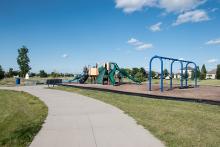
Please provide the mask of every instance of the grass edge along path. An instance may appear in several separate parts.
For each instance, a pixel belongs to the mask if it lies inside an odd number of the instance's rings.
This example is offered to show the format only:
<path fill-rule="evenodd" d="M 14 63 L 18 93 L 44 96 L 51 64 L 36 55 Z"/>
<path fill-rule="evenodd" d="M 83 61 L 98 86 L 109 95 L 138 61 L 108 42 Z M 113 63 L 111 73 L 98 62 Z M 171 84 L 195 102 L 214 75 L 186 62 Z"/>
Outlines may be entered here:
<path fill-rule="evenodd" d="M 187 147 L 191 146 L 202 147 L 214 147 L 220 146 L 220 106 L 211 105 L 194 103 L 188 102 L 183 102 L 166 100 L 150 99 L 145 98 L 136 96 L 131 96 L 120 94 L 113 93 L 109 92 L 104 92 L 92 90 L 88 90 L 77 88 L 60 86 L 52 89 L 61 90 L 78 93 L 82 95 L 90 97 L 104 102 L 115 106 L 122 110 L 127 114 L 134 118 L 137 122 L 139 124 L 143 126 L 159 139 L 164 142 L 166 146 L 173 147 Z"/>
<path fill-rule="evenodd" d="M 24 147 L 29 146 L 32 141 L 34 137 L 39 131 L 41 128 L 48 113 L 48 109 L 46 105 L 39 99 L 36 97 L 25 92 L 14 91 L 12 90 L 0 90 L 0 142 L 0 146 L 7 147 Z"/>

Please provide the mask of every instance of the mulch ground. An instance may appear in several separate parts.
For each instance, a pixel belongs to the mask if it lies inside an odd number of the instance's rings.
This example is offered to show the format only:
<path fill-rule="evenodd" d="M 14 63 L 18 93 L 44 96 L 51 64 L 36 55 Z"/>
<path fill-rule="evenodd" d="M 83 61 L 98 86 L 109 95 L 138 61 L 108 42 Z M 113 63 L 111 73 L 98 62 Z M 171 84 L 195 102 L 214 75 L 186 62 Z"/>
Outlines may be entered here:
<path fill-rule="evenodd" d="M 200 86 L 196 88 L 179 89 L 177 85 L 174 85 L 174 88 L 171 90 L 169 90 L 168 85 L 164 85 L 164 92 L 160 92 L 160 89 L 159 84 L 155 85 L 152 85 L 152 91 L 149 91 L 148 89 L 148 85 L 146 84 L 139 85 L 133 84 L 123 84 L 119 86 L 106 85 L 94 84 L 80 84 L 70 83 L 66 83 L 66 85 L 76 85 L 82 87 L 93 87 L 97 88 L 114 90 L 121 91 L 137 93 L 149 94 L 154 95 L 164 96 L 181 97 L 186 98 L 205 99 L 219 101 L 220 101 L 220 87 L 210 86 Z"/>

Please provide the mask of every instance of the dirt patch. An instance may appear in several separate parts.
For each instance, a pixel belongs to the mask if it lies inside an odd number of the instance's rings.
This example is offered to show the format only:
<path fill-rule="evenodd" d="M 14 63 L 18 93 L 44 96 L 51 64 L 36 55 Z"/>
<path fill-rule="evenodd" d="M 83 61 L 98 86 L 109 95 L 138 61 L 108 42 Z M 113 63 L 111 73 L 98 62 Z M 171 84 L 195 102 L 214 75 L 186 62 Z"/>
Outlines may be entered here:
<path fill-rule="evenodd" d="M 196 88 L 179 89 L 177 85 L 171 90 L 169 90 L 169 88 L 165 86 L 164 88 L 164 92 L 160 92 L 160 88 L 159 84 L 153 85 L 152 86 L 152 91 L 149 91 L 148 88 L 148 84 L 137 85 L 135 84 L 125 84 L 118 86 L 107 85 L 91 84 L 82 84 L 66 83 L 66 85 L 76 85 L 82 87 L 93 87 L 97 88 L 114 90 L 121 91 L 137 93 L 147 94 L 163 96 L 179 97 L 186 98 L 205 99 L 211 100 L 220 101 L 220 87 L 210 86 L 200 86 Z"/>

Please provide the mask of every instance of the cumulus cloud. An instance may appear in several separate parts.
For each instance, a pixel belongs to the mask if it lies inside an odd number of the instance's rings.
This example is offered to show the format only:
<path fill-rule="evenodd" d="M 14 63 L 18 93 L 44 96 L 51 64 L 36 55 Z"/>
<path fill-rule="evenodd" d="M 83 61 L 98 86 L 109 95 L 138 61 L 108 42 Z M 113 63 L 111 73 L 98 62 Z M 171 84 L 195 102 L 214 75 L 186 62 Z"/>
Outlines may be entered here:
<path fill-rule="evenodd" d="M 179 15 L 176 21 L 176 22 L 173 23 L 173 26 L 176 26 L 181 24 L 190 22 L 193 23 L 198 22 L 207 21 L 209 20 L 209 16 L 207 15 L 206 11 L 202 10 L 196 10 L 192 11 L 189 11 Z"/>
<path fill-rule="evenodd" d="M 141 45 L 136 48 L 136 50 L 142 51 L 143 50 L 153 48 L 153 45 L 149 43 L 145 43 Z"/>
<path fill-rule="evenodd" d="M 210 40 L 205 43 L 207 45 L 220 45 L 220 38 L 216 39 Z"/>
<path fill-rule="evenodd" d="M 140 41 L 134 38 L 132 38 L 128 40 L 127 43 L 131 45 L 135 45 L 136 46 L 144 44 Z"/>
<path fill-rule="evenodd" d="M 116 8 L 119 8 L 124 9 L 122 10 L 126 13 L 131 13 L 135 11 L 141 10 L 143 8 L 149 6 L 147 7 L 151 7 L 155 5 L 157 0 L 118 0 L 114 1 L 116 2 Z"/>
<path fill-rule="evenodd" d="M 159 22 L 151 26 L 150 27 L 149 29 L 153 32 L 161 31 L 161 28 L 162 22 Z"/>
<path fill-rule="evenodd" d="M 159 0 L 159 6 L 162 8 L 166 9 L 167 12 L 181 12 L 188 11 L 194 9 L 198 6 L 206 2 L 206 0 Z"/>
<path fill-rule="evenodd" d="M 153 7 L 162 8 L 166 10 L 168 12 L 182 12 L 194 9 L 198 6 L 206 2 L 206 0 L 116 0 L 116 8 L 121 8 L 126 13 L 131 13 L 135 11 L 138 11 L 146 7 Z"/>
<path fill-rule="evenodd" d="M 210 59 L 206 62 L 210 63 L 214 63 L 218 62 L 218 59 L 212 58 L 214 59 Z"/>
<path fill-rule="evenodd" d="M 64 58 L 68 58 L 68 55 L 66 54 L 64 54 L 60 57 Z"/>
<path fill-rule="evenodd" d="M 145 43 L 138 40 L 139 39 L 132 38 L 127 41 L 127 43 L 131 45 L 136 47 L 136 50 L 141 51 L 147 49 L 153 48 L 153 44 L 149 43 Z"/>

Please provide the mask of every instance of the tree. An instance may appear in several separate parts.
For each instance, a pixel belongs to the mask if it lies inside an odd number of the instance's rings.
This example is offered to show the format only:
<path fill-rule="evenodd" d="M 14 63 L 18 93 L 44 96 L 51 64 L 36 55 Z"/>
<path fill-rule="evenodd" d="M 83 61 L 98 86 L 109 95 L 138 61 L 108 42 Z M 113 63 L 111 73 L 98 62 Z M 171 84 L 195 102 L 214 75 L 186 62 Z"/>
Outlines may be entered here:
<path fill-rule="evenodd" d="M 132 70 L 131 75 L 134 76 L 139 72 L 139 69 L 137 68 L 132 68 Z"/>
<path fill-rule="evenodd" d="M 168 70 L 166 69 L 164 69 L 163 74 L 164 78 L 166 78 L 169 74 Z"/>
<path fill-rule="evenodd" d="M 205 65 L 203 63 L 201 70 L 200 79 L 203 80 L 206 78 L 207 71 Z"/>
<path fill-rule="evenodd" d="M 84 65 L 83 72 L 86 76 L 87 74 L 88 76 L 89 70 L 86 65 L 85 67 Z"/>
<path fill-rule="evenodd" d="M 216 75 L 216 79 L 220 79 L 220 64 L 217 65 Z"/>
<path fill-rule="evenodd" d="M 39 75 L 41 78 L 44 78 L 48 76 L 46 72 L 44 70 L 40 70 Z"/>
<path fill-rule="evenodd" d="M 156 72 L 155 71 L 151 71 L 151 74 L 152 78 L 156 78 Z"/>
<path fill-rule="evenodd" d="M 4 78 L 4 76 L 5 72 L 3 70 L 1 64 L 0 67 L 0 80 Z"/>
<path fill-rule="evenodd" d="M 19 50 L 18 48 L 18 53 L 17 62 L 19 66 L 20 70 L 20 73 L 21 77 L 25 77 L 25 76 L 31 69 L 30 64 L 29 66 L 30 60 L 28 56 L 28 52 L 29 52 L 28 48 L 27 48 L 24 46 L 22 46 Z"/>
<path fill-rule="evenodd" d="M 196 76 L 198 80 L 200 77 L 200 70 L 198 66 L 197 67 L 197 71 Z M 191 75 L 191 80 L 194 80 L 195 78 L 195 71 L 193 69 Z"/>
<path fill-rule="evenodd" d="M 8 75 L 8 77 L 13 77 L 14 76 L 13 73 L 13 68 L 9 68 Z"/>
<path fill-rule="evenodd" d="M 140 71 L 136 73 L 134 77 L 136 78 L 134 79 L 136 79 L 141 82 L 142 82 L 146 79 L 145 78 L 142 72 L 141 73 Z"/>
<path fill-rule="evenodd" d="M 58 73 L 54 71 L 55 72 L 51 72 L 50 76 L 54 78 L 59 77 L 59 73 Z"/>
<path fill-rule="evenodd" d="M 132 74 L 132 70 L 128 68 L 123 69 L 130 75 Z"/>
<path fill-rule="evenodd" d="M 139 70 L 144 76 L 144 78 L 147 78 L 147 74 L 144 68 L 142 66 Z"/>

